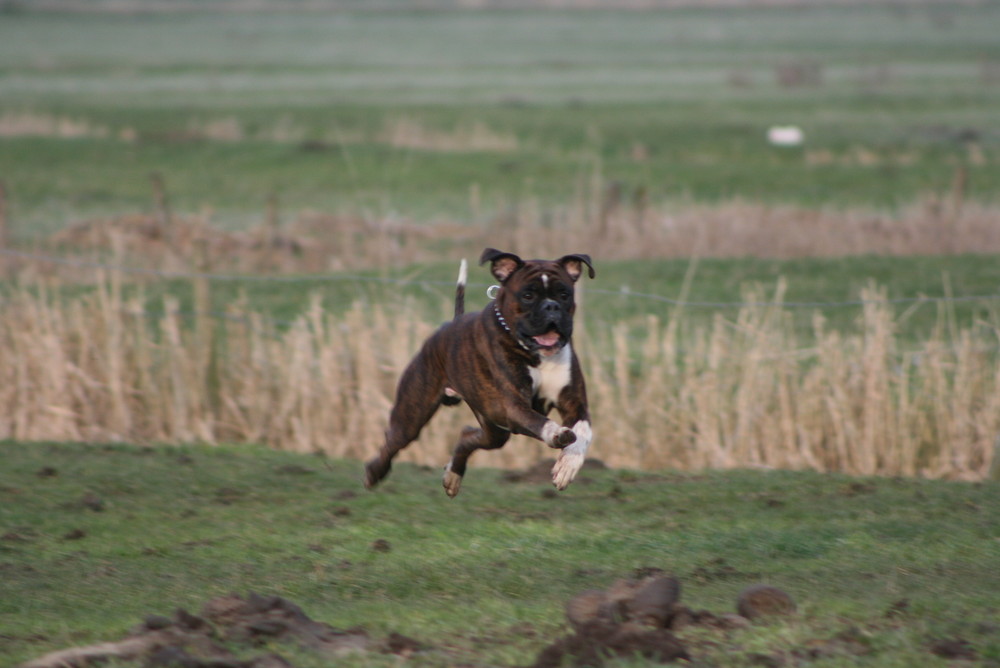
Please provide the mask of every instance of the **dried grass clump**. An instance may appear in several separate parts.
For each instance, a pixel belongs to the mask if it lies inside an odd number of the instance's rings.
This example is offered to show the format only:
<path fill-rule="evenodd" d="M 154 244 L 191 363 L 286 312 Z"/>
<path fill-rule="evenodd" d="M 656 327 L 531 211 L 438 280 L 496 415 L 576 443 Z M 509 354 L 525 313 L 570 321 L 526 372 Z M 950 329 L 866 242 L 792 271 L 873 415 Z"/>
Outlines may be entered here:
<path fill-rule="evenodd" d="M 911 475 L 974 480 L 987 476 L 1000 426 L 1000 364 L 995 327 L 945 327 L 910 351 L 901 349 L 883 292 L 871 287 L 856 332 L 829 331 L 818 314 L 814 321 L 814 343 L 799 342 L 786 309 L 753 295 L 733 319 L 719 315 L 710 327 L 695 330 L 680 311 L 666 321 L 650 316 L 637 339 L 623 323 L 578 333 L 576 343 L 585 367 L 597 435 L 593 453 L 613 466 L 643 469 L 767 467 L 884 475 Z M 237 303 L 229 306 L 227 318 L 183 317 L 172 297 L 152 306 L 141 295 L 125 299 L 118 278 L 113 276 L 88 295 L 71 299 L 41 285 L 19 288 L 0 302 L 0 438 L 140 442 L 257 442 L 284 449 L 362 459 L 380 444 L 397 377 L 436 323 L 425 322 L 414 304 L 375 305 L 358 302 L 342 317 L 333 317 L 318 300 L 284 331 Z M 460 427 L 473 419 L 466 408 L 441 410 L 403 460 L 438 466 L 445 462 Z M 518 439 L 499 452 L 476 455 L 479 465 L 525 467 L 551 453 L 537 442 Z M 207 281 L 195 286 L 201 302 L 207 301 Z"/>
<path fill-rule="evenodd" d="M 665 202 L 654 208 L 643 191 L 628 192 L 621 184 L 596 185 L 561 207 L 547 208 L 533 198 L 473 223 L 442 220 L 421 222 L 395 216 L 374 216 L 301 211 L 280 224 L 275 195 L 270 196 L 260 224 L 235 233 L 211 226 L 209 214 L 180 216 L 172 213 L 163 183 L 153 176 L 155 212 L 82 221 L 44 240 L 42 249 L 94 258 L 122 251 L 122 261 L 164 271 L 183 271 L 195 254 L 215 271 L 302 273 L 379 268 L 476 254 L 483 246 L 507 247 L 513 252 L 539 256 L 564 254 L 567 236 L 580 248 L 599 249 L 603 260 L 685 258 L 705 256 L 786 258 L 829 257 L 863 254 L 900 255 L 932 255 L 944 253 L 1000 253 L 1000 231 L 997 206 L 965 201 L 966 171 L 957 170 L 950 193 L 930 196 L 897 212 L 820 209 L 732 200 L 724 203 Z M 57 263 L 32 266 L 31 272 L 67 275 Z M 474 210 L 478 208 L 478 190 L 469 191 Z"/>
<path fill-rule="evenodd" d="M 113 256 L 115 262 L 168 273 L 190 273 L 193 264 L 219 271 L 277 274 L 327 271 L 332 268 L 329 245 L 308 236 L 285 232 L 266 223 L 238 232 L 224 230 L 210 225 L 206 216 L 173 217 L 164 225 L 162 217 L 146 214 L 132 214 L 117 217 L 82 221 L 47 238 L 43 249 L 66 257 L 69 250 L 74 256 L 105 260 Z M 10 262 L 19 263 L 17 274 L 36 276 L 57 276 L 66 280 L 88 281 L 94 274 L 90 269 L 80 270 L 72 263 L 46 262 L 36 263 L 14 257 Z"/>
<path fill-rule="evenodd" d="M 409 117 L 400 117 L 387 122 L 375 140 L 394 147 L 433 151 L 459 152 L 480 151 L 510 152 L 517 149 L 519 145 L 516 135 L 495 131 L 481 121 L 460 124 L 452 130 L 444 130 L 428 127 L 419 121 Z"/>
<path fill-rule="evenodd" d="M 0 137 L 10 138 L 35 136 L 40 137 L 49 137 L 69 139 L 88 138 L 108 138 L 112 133 L 107 127 L 95 125 L 86 120 L 35 112 L 17 112 L 9 111 L 0 115 Z"/>
<path fill-rule="evenodd" d="M 622 324 L 589 339 L 585 359 L 598 350 L 610 351 L 611 365 L 591 361 L 588 371 L 596 424 L 601 426 L 600 454 L 612 465 L 639 468 L 679 467 L 687 469 L 755 467 L 847 472 L 853 474 L 897 475 L 976 479 L 986 476 L 1000 427 L 1000 362 L 992 328 L 960 330 L 947 337 L 944 326 L 913 350 L 901 350 L 885 292 L 873 287 L 862 292 L 865 303 L 856 332 L 843 333 L 827 329 L 821 314 L 814 315 L 814 341 L 806 345 L 797 339 L 789 311 L 773 304 L 743 307 L 733 321 L 719 315 L 710 328 L 682 338 L 683 322 L 649 319 L 645 340 L 631 342 Z M 611 433 L 617 445 L 604 444 Z M 748 295 L 748 301 L 760 301 L 760 296 Z"/>

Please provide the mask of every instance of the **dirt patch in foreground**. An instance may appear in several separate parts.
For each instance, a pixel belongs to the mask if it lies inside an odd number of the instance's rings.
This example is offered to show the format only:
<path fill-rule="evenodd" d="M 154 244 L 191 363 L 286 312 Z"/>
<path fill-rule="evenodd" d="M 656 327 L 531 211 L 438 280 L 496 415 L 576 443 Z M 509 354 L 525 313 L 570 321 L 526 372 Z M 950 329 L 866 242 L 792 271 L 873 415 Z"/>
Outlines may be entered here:
<path fill-rule="evenodd" d="M 275 642 L 292 644 L 326 659 L 335 659 L 349 653 L 368 652 L 406 656 L 434 648 L 397 633 L 376 641 L 362 628 L 342 630 L 310 618 L 299 606 L 281 597 L 252 594 L 245 597 L 230 595 L 209 600 L 197 616 L 181 608 L 171 617 L 150 615 L 125 638 L 118 641 L 61 650 L 24 664 L 21 668 L 83 668 L 112 660 L 140 663 L 149 668 L 175 666 L 187 668 L 292 668 L 284 657 L 269 651 L 249 659 L 237 657 L 230 648 L 258 648 Z M 540 652 L 532 668 L 553 668 L 564 665 L 599 666 L 610 656 L 640 656 L 663 663 L 690 658 L 687 648 L 673 633 L 684 626 L 699 625 L 726 630 L 750 625 L 749 618 L 758 614 L 792 614 L 795 605 L 783 591 L 759 587 L 739 601 L 742 614 L 718 616 L 705 612 L 694 612 L 680 604 L 680 581 L 656 569 L 646 569 L 632 578 L 618 580 L 607 590 L 587 590 L 570 600 L 566 608 L 567 619 L 575 632 L 550 644 Z"/>
<path fill-rule="evenodd" d="M 361 628 L 342 630 L 310 618 L 300 607 L 282 597 L 251 594 L 245 597 L 230 595 L 209 600 L 197 616 L 181 609 L 171 617 L 150 615 L 123 640 L 60 650 L 23 664 L 21 668 L 86 668 L 110 661 L 133 663 L 149 668 L 294 668 L 285 657 L 263 648 L 290 644 L 335 664 L 337 659 L 349 653 L 375 653 L 398 656 L 401 663 L 414 654 L 439 651 L 434 647 L 397 633 L 376 640 Z M 756 584 L 745 587 L 734 602 L 735 612 L 719 613 L 693 610 L 681 603 L 681 582 L 658 568 L 644 568 L 604 589 L 587 589 L 574 597 L 566 604 L 566 617 L 572 631 L 543 648 L 529 668 L 601 668 L 614 657 L 640 657 L 657 664 L 696 660 L 705 651 L 730 644 L 733 632 L 752 629 L 757 622 L 796 616 L 797 604 L 788 593 L 772 585 Z M 853 659 L 873 653 L 863 632 L 851 626 L 829 637 L 815 638 L 801 647 L 769 654 L 749 654 L 746 658 L 756 665 L 795 666 L 826 658 Z M 977 652 L 969 642 L 958 638 L 938 641 L 926 649 L 934 655 L 951 659 L 976 660 Z M 895 604 L 888 614 L 894 617 L 905 613 L 906 601 Z M 691 638 L 683 630 L 693 628 L 703 630 Z"/>
<path fill-rule="evenodd" d="M 234 656 L 227 646 L 259 646 L 271 641 L 294 643 L 324 657 L 335 658 L 349 653 L 368 651 L 405 655 L 424 647 L 421 643 L 397 634 L 376 642 L 362 629 L 340 630 L 312 619 L 293 603 L 280 597 L 251 594 L 247 598 L 232 595 L 209 600 L 198 616 L 179 609 L 173 617 L 150 615 L 124 640 L 57 651 L 25 664 L 21 668 L 58 668 L 91 666 L 113 659 L 121 661 L 141 661 L 147 666 L 181 666 L 189 668 L 290 668 L 292 664 L 279 655 L 270 652 L 248 660 Z"/>

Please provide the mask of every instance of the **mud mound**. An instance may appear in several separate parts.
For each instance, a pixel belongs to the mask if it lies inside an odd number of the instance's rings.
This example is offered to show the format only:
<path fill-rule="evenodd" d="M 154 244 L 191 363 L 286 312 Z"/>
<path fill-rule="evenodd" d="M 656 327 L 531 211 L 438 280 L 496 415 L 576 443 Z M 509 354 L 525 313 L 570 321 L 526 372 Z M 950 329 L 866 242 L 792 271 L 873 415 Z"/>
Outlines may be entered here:
<path fill-rule="evenodd" d="M 376 642 L 362 629 L 339 630 L 324 623 L 313 620 L 297 605 L 280 597 L 251 594 L 244 598 L 234 595 L 214 599 L 207 602 L 198 616 L 181 609 L 172 617 L 150 615 L 123 640 L 57 651 L 25 664 L 21 668 L 82 668 L 110 661 L 143 661 L 146 666 L 182 666 L 189 668 L 291 668 L 292 664 L 277 654 L 269 653 L 247 659 L 239 659 L 228 647 L 241 646 L 253 648 L 272 642 L 295 644 L 329 660 L 349 653 L 371 651 L 406 655 L 426 647 L 416 641 L 394 633 L 383 642 Z"/>
<path fill-rule="evenodd" d="M 604 590 L 587 590 L 572 598 L 566 606 L 567 619 L 574 628 L 574 633 L 556 641 L 541 651 L 531 668 L 556 668 L 564 665 L 601 667 L 608 657 L 637 656 L 660 663 L 691 659 L 687 646 L 673 633 L 686 627 L 697 626 L 721 630 L 728 630 L 748 627 L 752 622 L 744 615 L 730 613 L 719 615 L 706 611 L 695 611 L 680 604 L 681 584 L 677 578 L 655 568 L 646 568 L 636 573 L 632 578 L 620 579 Z M 755 617 L 792 614 L 796 607 L 788 594 L 772 586 L 755 585 L 744 590 L 737 601 L 737 607 Z"/>
<path fill-rule="evenodd" d="M 787 593 L 775 587 L 767 585 L 753 585 L 743 590 L 739 595 L 737 603 L 737 608 L 740 614 L 749 619 L 756 619 L 771 616 L 780 616 L 794 613 L 796 609 L 795 603 Z"/>

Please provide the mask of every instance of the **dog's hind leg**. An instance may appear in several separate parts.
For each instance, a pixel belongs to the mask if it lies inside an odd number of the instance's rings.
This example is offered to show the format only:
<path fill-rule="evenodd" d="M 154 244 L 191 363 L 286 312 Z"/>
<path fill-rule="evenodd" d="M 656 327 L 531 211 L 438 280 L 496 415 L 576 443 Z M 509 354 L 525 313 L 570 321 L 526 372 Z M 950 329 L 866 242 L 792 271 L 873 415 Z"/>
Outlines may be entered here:
<path fill-rule="evenodd" d="M 468 459 L 477 449 L 497 449 L 503 446 L 509 440 L 510 432 L 493 425 L 488 425 L 484 428 L 467 427 L 463 429 L 459 442 L 454 451 L 452 458 L 446 466 L 443 481 L 444 488 L 449 497 L 454 498 L 459 492 L 466 469 Z"/>
<path fill-rule="evenodd" d="M 392 460 L 398 452 L 417 439 L 422 429 L 433 416 L 441 404 L 444 397 L 443 389 L 428 392 L 425 388 L 419 391 L 405 391 L 412 383 L 414 387 L 426 388 L 431 386 L 420 375 L 419 371 L 411 366 L 404 374 L 397 392 L 396 402 L 390 414 L 389 425 L 385 433 L 385 441 L 376 456 L 366 462 L 364 483 L 366 488 L 371 489 L 389 474 Z"/>

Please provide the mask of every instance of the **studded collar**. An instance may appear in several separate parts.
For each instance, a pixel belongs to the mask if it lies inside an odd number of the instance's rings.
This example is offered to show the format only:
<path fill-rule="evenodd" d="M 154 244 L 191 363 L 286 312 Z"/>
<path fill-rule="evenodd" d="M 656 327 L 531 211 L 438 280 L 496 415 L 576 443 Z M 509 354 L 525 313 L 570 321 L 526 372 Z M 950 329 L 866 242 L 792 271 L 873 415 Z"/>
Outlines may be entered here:
<path fill-rule="evenodd" d="M 530 353 L 532 352 L 531 348 L 524 343 L 511 329 L 502 315 L 495 301 L 493 307 L 494 312 L 497 319 L 502 328 L 508 332 L 520 346 L 521 348 Z"/>

